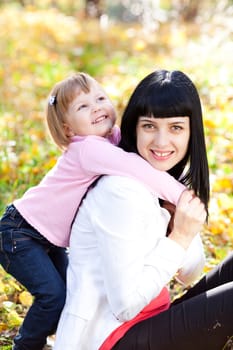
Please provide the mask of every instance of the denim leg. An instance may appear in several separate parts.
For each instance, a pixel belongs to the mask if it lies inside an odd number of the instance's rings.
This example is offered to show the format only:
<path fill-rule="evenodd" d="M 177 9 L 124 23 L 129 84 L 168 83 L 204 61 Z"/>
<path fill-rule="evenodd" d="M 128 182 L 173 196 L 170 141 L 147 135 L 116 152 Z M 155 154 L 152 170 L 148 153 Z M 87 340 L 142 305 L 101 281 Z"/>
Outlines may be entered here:
<path fill-rule="evenodd" d="M 15 349 L 20 350 L 41 350 L 46 342 L 46 338 L 55 331 L 65 300 L 65 271 L 67 263 L 67 256 L 63 248 L 56 247 L 45 240 L 40 241 L 29 236 L 28 231 L 26 236 L 19 228 L 7 226 L 4 221 L 4 225 L 0 223 L 0 262 L 7 272 L 16 278 L 34 296 L 34 300 L 19 330 L 19 334 L 15 338 Z M 58 262 L 59 255 L 61 264 L 65 263 L 63 269 Z M 56 266 L 51 259 L 55 257 Z M 60 271 L 63 271 L 61 276 Z"/>
<path fill-rule="evenodd" d="M 48 254 L 50 258 L 64 282 L 66 284 L 67 267 L 68 263 L 68 251 L 65 249 L 54 246 L 52 246 L 49 251 Z"/>

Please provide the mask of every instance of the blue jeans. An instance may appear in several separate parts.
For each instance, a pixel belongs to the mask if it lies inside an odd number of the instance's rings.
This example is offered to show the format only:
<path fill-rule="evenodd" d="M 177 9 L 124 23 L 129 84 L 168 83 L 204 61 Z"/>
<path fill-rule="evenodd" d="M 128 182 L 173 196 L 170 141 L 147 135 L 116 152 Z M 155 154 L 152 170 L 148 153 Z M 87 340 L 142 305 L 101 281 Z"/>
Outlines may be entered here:
<path fill-rule="evenodd" d="M 66 287 L 65 289 L 68 258 L 66 250 L 52 244 L 30 225 L 23 218 L 13 205 L 9 205 L 0 222 L 0 263 L 7 272 L 13 276 L 33 295 L 34 299 L 33 303 L 28 312 L 14 340 L 15 343 L 14 350 L 42 350 L 46 342 L 47 336 L 54 333 L 65 301 Z"/>

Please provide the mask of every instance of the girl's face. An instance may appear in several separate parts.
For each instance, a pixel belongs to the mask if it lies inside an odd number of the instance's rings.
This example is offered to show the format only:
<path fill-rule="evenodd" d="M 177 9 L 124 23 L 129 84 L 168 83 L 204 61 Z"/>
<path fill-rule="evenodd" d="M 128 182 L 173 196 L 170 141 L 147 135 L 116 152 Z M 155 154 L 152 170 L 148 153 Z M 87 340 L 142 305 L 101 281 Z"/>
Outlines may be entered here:
<path fill-rule="evenodd" d="M 97 82 L 92 82 L 90 90 L 88 93 L 81 92 L 83 91 L 78 92 L 76 96 L 69 106 L 68 111 L 66 118 L 66 122 L 64 125 L 67 136 L 72 136 L 77 135 L 82 136 L 93 135 L 105 137 L 110 133 L 112 128 L 115 123 L 116 119 L 116 113 L 112 103 L 104 91 Z"/>
<path fill-rule="evenodd" d="M 155 168 L 162 171 L 168 171 L 183 159 L 186 154 L 188 147 L 190 136 L 190 126 L 189 117 L 178 117 L 161 118 L 147 117 L 139 117 L 136 129 L 137 139 L 137 149 L 140 155 L 146 160 Z"/>

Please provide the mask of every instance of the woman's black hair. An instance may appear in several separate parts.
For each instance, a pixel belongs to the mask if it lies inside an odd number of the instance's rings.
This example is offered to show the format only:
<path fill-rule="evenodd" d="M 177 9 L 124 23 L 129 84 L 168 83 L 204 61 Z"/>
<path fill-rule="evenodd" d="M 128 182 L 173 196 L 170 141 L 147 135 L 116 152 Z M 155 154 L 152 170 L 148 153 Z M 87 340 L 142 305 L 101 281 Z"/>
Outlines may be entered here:
<path fill-rule="evenodd" d="M 130 98 L 122 117 L 121 126 L 121 141 L 119 146 L 126 151 L 138 153 L 136 135 L 136 129 L 139 117 L 146 116 L 157 118 L 162 118 L 182 116 L 188 116 L 190 120 L 190 137 L 188 149 L 186 155 L 178 164 L 167 172 L 173 176 L 189 188 L 194 190 L 195 194 L 199 196 L 207 208 L 209 199 L 209 173 L 203 123 L 201 103 L 196 87 L 186 74 L 180 71 L 157 70 L 148 75 L 138 84 Z"/>

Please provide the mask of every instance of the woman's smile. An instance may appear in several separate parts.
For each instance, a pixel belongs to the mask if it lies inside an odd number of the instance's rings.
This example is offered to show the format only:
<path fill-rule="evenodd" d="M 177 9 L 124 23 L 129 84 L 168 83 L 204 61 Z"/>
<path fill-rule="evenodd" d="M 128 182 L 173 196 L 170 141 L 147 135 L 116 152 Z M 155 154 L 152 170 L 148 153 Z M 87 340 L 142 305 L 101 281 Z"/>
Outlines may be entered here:
<path fill-rule="evenodd" d="M 161 151 L 151 150 L 152 153 L 155 159 L 163 161 L 164 160 L 170 159 L 169 158 L 172 154 L 174 152 L 169 151 L 167 152 Z"/>
<path fill-rule="evenodd" d="M 155 168 L 162 171 L 168 171 L 183 159 L 187 151 L 189 142 L 190 134 L 189 117 L 180 116 L 163 118 L 145 117 L 144 116 L 139 118 L 137 126 L 137 147 L 139 154 L 151 164 Z"/>

